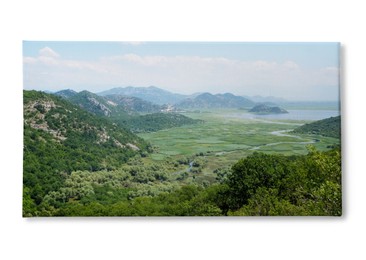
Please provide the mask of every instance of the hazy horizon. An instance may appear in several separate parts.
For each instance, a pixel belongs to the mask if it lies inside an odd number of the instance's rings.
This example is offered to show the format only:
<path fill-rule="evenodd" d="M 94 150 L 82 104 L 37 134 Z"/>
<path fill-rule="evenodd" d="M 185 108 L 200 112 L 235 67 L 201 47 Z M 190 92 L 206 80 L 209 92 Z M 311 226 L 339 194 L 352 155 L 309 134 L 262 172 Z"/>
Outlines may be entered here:
<path fill-rule="evenodd" d="M 137 88 L 147 88 L 152 87 L 161 89 L 167 91 L 171 92 L 169 93 L 184 95 L 188 96 L 198 94 L 206 93 L 210 93 L 214 95 L 219 94 L 231 93 L 237 96 L 245 97 L 250 98 L 268 98 L 281 99 L 285 102 L 301 102 L 305 103 L 305 102 L 326 103 L 328 102 L 333 103 L 340 102 L 340 100 L 300 100 L 286 99 L 282 97 L 278 96 L 274 96 L 254 95 L 238 95 L 234 93 L 230 92 L 219 92 L 215 93 L 209 92 L 197 92 L 185 94 L 184 93 L 172 92 L 168 90 L 161 88 L 157 86 L 149 86 L 145 87 L 137 86 L 113 87 L 112 85 L 112 87 L 104 89 L 100 91 L 92 91 L 88 89 L 74 90 L 76 89 L 68 88 L 64 88 L 55 90 L 41 89 L 37 89 L 33 88 L 25 89 L 23 90 L 32 90 L 41 91 L 47 93 L 54 93 L 65 90 L 70 90 L 74 91 L 78 93 L 84 91 L 88 91 L 95 94 L 99 94 L 99 93 L 113 89 L 120 88 L 126 88 L 130 87 Z"/>
<path fill-rule="evenodd" d="M 30 89 L 54 92 L 65 89 L 71 89 L 77 91 L 87 90 L 96 93 L 118 87 L 144 87 L 155 86 L 173 93 L 188 95 L 199 92 L 208 92 L 213 94 L 224 93 L 231 93 L 235 95 L 252 97 L 256 96 L 281 98 L 291 101 L 339 101 L 339 43 L 242 43 L 156 42 L 47 42 L 23 41 L 23 57 L 24 89 Z"/>

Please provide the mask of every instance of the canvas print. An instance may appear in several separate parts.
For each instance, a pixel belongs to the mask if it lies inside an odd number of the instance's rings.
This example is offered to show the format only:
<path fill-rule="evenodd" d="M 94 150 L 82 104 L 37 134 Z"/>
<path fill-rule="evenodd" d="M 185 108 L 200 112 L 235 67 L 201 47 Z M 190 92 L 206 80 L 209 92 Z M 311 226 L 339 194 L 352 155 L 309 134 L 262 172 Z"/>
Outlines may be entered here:
<path fill-rule="evenodd" d="M 24 120 L 23 181 L 23 217 L 74 216 L 342 216 L 340 79 L 340 43 L 334 43 L 174 42 L 91 42 L 23 41 L 23 98 Z"/>

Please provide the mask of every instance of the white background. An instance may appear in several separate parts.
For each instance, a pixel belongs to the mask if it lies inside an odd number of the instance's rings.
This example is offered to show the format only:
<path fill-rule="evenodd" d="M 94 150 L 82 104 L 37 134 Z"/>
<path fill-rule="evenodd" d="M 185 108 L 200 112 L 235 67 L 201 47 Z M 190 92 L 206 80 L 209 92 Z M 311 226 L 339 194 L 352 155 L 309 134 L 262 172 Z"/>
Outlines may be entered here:
<path fill-rule="evenodd" d="M 251 1 L 164 1 L 160 0 L 148 1 L 68 1 L 22 1 L 15 0 L 0 2 L 0 94 L 1 145 L 0 212 L 0 259 L 212 259 L 250 258 L 261 259 L 366 259 L 365 242 L 365 152 L 365 73 L 365 8 L 360 4 L 364 1 L 323 1 L 315 0 L 299 1 L 287 0 L 265 1 L 261 0 Z M 344 216 L 340 218 L 188 218 L 113 218 L 25 219 L 21 218 L 22 159 L 22 40 L 70 40 L 189 41 L 340 41 L 342 45 L 342 90 L 344 182 Z"/>

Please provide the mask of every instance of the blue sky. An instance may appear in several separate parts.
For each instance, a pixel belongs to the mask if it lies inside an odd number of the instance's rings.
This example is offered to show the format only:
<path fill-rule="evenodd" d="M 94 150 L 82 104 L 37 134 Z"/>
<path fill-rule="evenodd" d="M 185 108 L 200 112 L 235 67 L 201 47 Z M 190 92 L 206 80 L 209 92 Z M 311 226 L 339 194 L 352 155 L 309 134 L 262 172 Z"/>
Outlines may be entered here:
<path fill-rule="evenodd" d="M 216 93 L 231 92 L 238 95 L 256 95 L 281 97 L 291 100 L 337 100 L 339 90 L 339 43 L 252 43 L 218 42 L 214 43 L 204 42 L 47 42 L 23 41 L 24 89 L 49 90 L 53 91 L 68 88 L 78 91 L 86 89 L 96 92 L 119 86 L 149 86 L 153 85 L 170 91 L 187 94 L 197 92 L 209 92 Z"/>

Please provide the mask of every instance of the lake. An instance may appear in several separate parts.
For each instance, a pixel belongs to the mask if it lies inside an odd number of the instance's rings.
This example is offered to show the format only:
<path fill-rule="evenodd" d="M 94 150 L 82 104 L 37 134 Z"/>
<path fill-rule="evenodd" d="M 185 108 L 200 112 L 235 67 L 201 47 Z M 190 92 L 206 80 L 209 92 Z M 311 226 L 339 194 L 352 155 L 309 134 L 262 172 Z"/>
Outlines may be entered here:
<path fill-rule="evenodd" d="M 339 116 L 341 111 L 337 110 L 286 110 L 290 113 L 282 114 L 263 114 L 265 115 L 256 114 L 245 112 L 238 114 L 240 113 L 233 115 L 233 116 L 241 118 L 252 119 L 259 119 L 282 120 L 297 120 L 301 121 L 312 120 L 319 120 L 331 117 Z"/>

